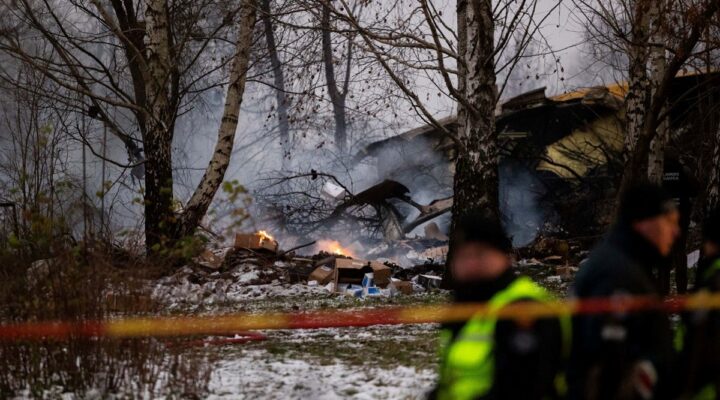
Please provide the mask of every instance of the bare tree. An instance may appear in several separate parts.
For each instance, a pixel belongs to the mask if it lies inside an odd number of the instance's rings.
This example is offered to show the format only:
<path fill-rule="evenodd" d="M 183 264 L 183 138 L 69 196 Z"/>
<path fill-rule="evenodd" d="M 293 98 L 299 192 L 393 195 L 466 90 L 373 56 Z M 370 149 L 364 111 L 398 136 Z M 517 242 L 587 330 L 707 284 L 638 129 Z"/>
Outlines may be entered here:
<path fill-rule="evenodd" d="M 607 47 L 627 55 L 627 69 L 628 91 L 626 99 L 627 130 L 625 143 L 626 165 L 619 191 L 621 193 L 630 185 L 646 176 L 652 141 L 662 132 L 654 154 L 659 152 L 664 140 L 662 127 L 669 111 L 668 103 L 671 83 L 684 66 L 696 55 L 698 45 L 720 9 L 720 3 L 712 0 L 655 1 L 645 0 L 618 0 L 610 1 L 574 0 L 585 20 L 591 39 Z M 650 173 L 657 179 L 661 165 L 656 162 Z"/>
<path fill-rule="evenodd" d="M 190 234 L 197 227 L 207 210 L 223 180 L 229 163 L 239 119 L 239 114 L 245 88 L 246 76 L 250 61 L 250 54 L 256 17 L 256 9 L 252 0 L 245 0 L 240 10 L 240 15 L 235 56 L 233 58 L 233 64 L 230 72 L 228 89 L 226 95 L 225 107 L 213 156 L 200 183 L 186 206 L 183 214 L 180 237 Z"/>
<path fill-rule="evenodd" d="M 73 148 L 71 139 L 63 133 L 63 127 L 69 118 L 69 114 L 55 108 L 45 97 L 45 93 L 61 90 L 42 75 L 28 68 L 22 68 L 17 71 L 17 79 L 32 90 L 18 91 L 12 86 L 1 88 L 3 94 L 2 117 L 2 133 L 0 140 L 0 202 L 14 204 L 13 222 L 15 226 L 16 241 L 36 253 L 43 254 L 49 251 L 49 245 L 61 236 L 68 234 L 75 223 L 77 206 L 84 202 L 85 195 L 78 179 L 69 171 L 66 160 Z"/>
<path fill-rule="evenodd" d="M 273 90 L 275 94 L 276 107 L 276 111 L 282 151 L 283 165 L 285 165 L 290 153 L 291 140 L 290 135 L 289 106 L 285 81 L 284 67 L 280 57 L 280 50 L 275 37 L 275 24 L 273 20 L 270 0 L 260 0 L 261 19 L 263 24 L 265 43 L 267 48 L 269 61 L 273 76 Z"/>
<path fill-rule="evenodd" d="M 557 3 L 540 12 L 537 1 L 502 1 L 494 3 L 488 0 L 473 1 L 457 0 L 457 30 L 452 30 L 443 18 L 438 5 L 426 0 L 411 4 L 393 3 L 400 17 L 376 26 L 364 25 L 344 0 L 339 0 L 338 5 L 325 0 L 326 7 L 332 8 L 335 14 L 346 21 L 354 31 L 361 35 L 364 48 L 376 57 L 384 70 L 411 103 L 414 110 L 424 119 L 452 139 L 457 148 L 454 179 L 453 222 L 471 212 L 480 211 L 499 218 L 498 199 L 498 147 L 495 126 L 495 109 L 509 74 L 519 62 L 520 56 L 532 39 L 539 35 L 542 22 L 557 8 Z M 397 73 L 393 65 L 404 65 L 429 76 L 430 83 L 458 104 L 458 128 L 456 132 L 450 131 L 431 112 L 431 103 L 423 100 L 410 80 Z M 499 57 L 514 40 L 518 41 L 512 48 L 515 54 L 508 57 Z M 389 47 L 407 50 L 403 58 L 388 52 Z M 497 83 L 498 74 L 505 76 L 505 80 Z"/>
<path fill-rule="evenodd" d="M 353 51 L 353 43 L 351 39 L 347 41 L 347 48 L 346 65 L 344 73 L 344 78 L 340 85 L 336 76 L 335 67 L 337 62 L 334 53 L 331 25 L 331 10 L 327 7 L 322 7 L 320 28 L 322 31 L 322 45 L 323 63 L 326 80 L 327 89 L 332 107 L 334 119 L 334 138 L 336 147 L 341 154 L 345 153 L 347 149 L 347 132 L 346 107 L 346 99 L 348 94 Z"/>
<path fill-rule="evenodd" d="M 6 31 L 0 38 L 0 51 L 39 72 L 67 91 L 80 97 L 77 101 L 61 96 L 54 99 L 74 110 L 101 121 L 108 130 L 122 140 L 127 148 L 130 162 L 126 167 L 144 166 L 144 198 L 146 242 L 148 249 L 157 249 L 193 232 L 209 206 L 223 178 L 232 150 L 254 31 L 256 5 L 252 0 L 226 1 L 180 1 L 154 0 L 41 2 L 22 0 L 8 5 L 17 21 L 52 47 L 52 57 L 41 57 L 19 33 Z M 182 212 L 174 204 L 172 142 L 178 116 L 188 111 L 194 98 L 205 91 L 228 83 L 225 108 L 219 130 L 217 144 L 202 180 Z M 228 64 L 233 64 L 228 77 L 220 72 Z M 237 35 L 235 47 L 222 46 Z M 213 54 L 210 48 L 220 48 L 220 54 Z"/>

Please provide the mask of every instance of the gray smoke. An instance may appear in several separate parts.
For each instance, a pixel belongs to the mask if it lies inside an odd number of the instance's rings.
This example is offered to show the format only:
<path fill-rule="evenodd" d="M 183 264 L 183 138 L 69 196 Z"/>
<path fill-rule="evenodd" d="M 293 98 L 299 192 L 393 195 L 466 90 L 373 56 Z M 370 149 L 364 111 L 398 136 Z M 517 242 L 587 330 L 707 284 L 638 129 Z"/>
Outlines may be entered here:
<path fill-rule="evenodd" d="M 520 163 L 507 160 L 501 163 L 499 170 L 499 196 L 500 206 L 507 232 L 512 237 L 514 246 L 519 247 L 526 245 L 535 239 L 545 220 L 546 216 L 539 204 L 539 199 L 545 192 L 544 186 L 535 173 Z"/>

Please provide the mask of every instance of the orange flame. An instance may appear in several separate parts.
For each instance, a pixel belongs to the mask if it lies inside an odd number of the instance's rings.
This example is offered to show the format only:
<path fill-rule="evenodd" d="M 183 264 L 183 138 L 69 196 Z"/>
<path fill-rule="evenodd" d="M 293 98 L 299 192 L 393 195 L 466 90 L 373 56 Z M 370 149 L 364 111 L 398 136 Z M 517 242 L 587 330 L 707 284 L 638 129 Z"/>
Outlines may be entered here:
<path fill-rule="evenodd" d="M 317 244 L 318 249 L 336 255 L 340 255 L 350 257 L 354 257 L 353 252 L 349 249 L 342 246 L 338 241 L 332 240 L 319 240 Z"/>
<path fill-rule="evenodd" d="M 260 238 L 261 242 L 266 241 L 274 241 L 275 239 L 269 234 L 265 231 L 263 230 L 261 230 L 256 233 Z"/>

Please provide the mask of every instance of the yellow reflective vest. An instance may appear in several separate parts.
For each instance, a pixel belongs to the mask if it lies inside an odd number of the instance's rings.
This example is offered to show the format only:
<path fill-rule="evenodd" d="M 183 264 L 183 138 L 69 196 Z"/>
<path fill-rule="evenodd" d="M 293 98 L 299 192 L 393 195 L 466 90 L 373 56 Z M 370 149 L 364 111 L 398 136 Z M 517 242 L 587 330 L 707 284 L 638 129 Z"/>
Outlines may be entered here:
<path fill-rule="evenodd" d="M 488 303 L 488 310 L 478 314 L 469 320 L 461 329 L 453 340 L 451 330 L 444 330 L 441 334 L 441 360 L 440 379 L 437 394 L 438 400 L 470 400 L 488 394 L 492 387 L 494 375 L 494 335 L 498 319 L 497 312 L 505 306 L 518 301 L 527 300 L 545 303 L 552 301 L 552 296 L 544 289 L 526 277 L 518 277 L 507 287 L 493 296 Z M 563 350 L 566 357 L 570 350 L 571 330 L 570 315 L 559 318 L 563 337 Z M 555 383 L 558 391 L 565 392 L 564 375 L 559 373 Z"/>

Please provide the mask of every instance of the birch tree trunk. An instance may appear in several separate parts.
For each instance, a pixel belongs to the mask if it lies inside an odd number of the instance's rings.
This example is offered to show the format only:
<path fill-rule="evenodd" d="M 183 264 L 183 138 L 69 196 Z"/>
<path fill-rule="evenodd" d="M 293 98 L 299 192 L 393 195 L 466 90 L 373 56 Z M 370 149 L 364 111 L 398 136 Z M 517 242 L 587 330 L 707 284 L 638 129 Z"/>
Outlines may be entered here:
<path fill-rule="evenodd" d="M 669 138 L 669 126 L 667 119 L 665 119 L 658 124 L 656 137 L 652 141 L 650 145 L 650 153 L 648 157 L 648 181 L 656 184 L 661 185 L 663 181 L 665 160 L 664 159 L 665 151 Z"/>
<path fill-rule="evenodd" d="M 494 25 L 492 4 L 490 0 L 458 0 L 458 39 L 460 82 L 459 88 L 468 105 L 460 105 L 458 136 L 460 143 L 455 166 L 454 183 L 453 225 L 468 214 L 478 212 L 493 218 L 499 218 L 498 191 L 498 152 L 494 113 L 497 98 L 496 79 L 493 56 L 494 50 Z"/>
<path fill-rule="evenodd" d="M 171 76 L 171 52 L 172 44 L 166 0 L 147 0 L 145 13 L 146 19 L 147 45 L 146 49 L 148 77 L 144 84 L 148 103 L 145 118 L 147 124 L 144 139 L 146 160 L 145 169 L 145 222 L 146 244 L 149 251 L 159 250 L 161 245 L 174 238 L 174 226 L 176 221 L 173 208 L 172 152 L 171 148 L 175 116 L 174 108 L 170 100 L 172 91 L 171 84 L 173 80 Z"/>
<path fill-rule="evenodd" d="M 652 141 L 650 147 L 650 153 L 648 157 L 648 180 L 659 185 L 663 183 L 665 148 L 669 139 L 669 123 L 668 118 L 663 118 L 658 124 L 656 136 Z M 650 74 L 651 90 L 652 96 L 656 92 L 660 81 L 666 72 L 667 61 L 664 48 L 659 46 L 653 46 L 650 55 L 650 65 L 651 69 Z M 662 0 L 653 1 L 649 12 L 653 26 L 652 43 L 664 43 L 664 39 L 662 34 L 663 16 L 661 13 L 662 5 Z M 663 112 L 667 109 L 667 102 L 664 103 Z"/>
<path fill-rule="evenodd" d="M 459 102 L 457 136 L 458 142 L 453 185 L 454 192 L 452 210 L 451 231 L 466 215 L 479 213 L 491 218 L 499 219 L 498 180 L 498 152 L 494 113 L 497 94 L 493 54 L 494 50 L 494 24 L 491 0 L 457 0 L 458 67 L 458 80 L 457 91 L 466 101 Z M 450 289 L 452 280 L 452 269 L 445 267 L 443 275 L 443 288 Z M 450 265 L 453 252 L 451 248 L 446 266 Z"/>
<path fill-rule="evenodd" d="M 277 112 L 278 126 L 282 151 L 282 164 L 284 170 L 290 154 L 290 129 L 288 115 L 289 106 L 287 100 L 285 88 L 285 79 L 273 29 L 274 25 L 271 19 L 271 5 L 270 0 L 261 0 L 260 5 L 262 14 L 261 19 L 263 23 L 265 39 L 273 75 L 275 96 L 277 105 Z"/>
<path fill-rule="evenodd" d="M 692 13 L 694 22 L 690 31 L 672 52 L 672 56 L 667 61 L 663 76 L 658 76 L 655 89 L 651 92 L 646 89 L 638 89 L 646 86 L 648 79 L 647 69 L 640 66 L 644 64 L 638 55 L 647 52 L 635 47 L 645 44 L 648 49 L 647 28 L 637 29 L 635 25 L 649 26 L 644 22 L 634 24 L 632 43 L 630 81 L 630 90 L 627 101 L 628 130 L 626 140 L 626 159 L 624 171 L 618 192 L 620 195 L 645 175 L 651 143 L 656 136 L 662 109 L 666 106 L 672 81 L 691 55 L 700 38 L 708 28 L 709 24 L 720 9 L 720 1 L 705 1 L 702 8 L 697 9 Z M 654 2 L 647 0 L 636 0 L 636 18 L 642 20 L 648 11 L 648 4 Z"/>
<path fill-rule="evenodd" d="M 212 157 L 200 182 L 184 210 L 178 237 L 190 235 L 198 225 L 206 213 L 215 195 L 223 180 L 229 164 L 238 125 L 239 114 L 245 88 L 256 19 L 256 6 L 254 0 L 244 0 L 240 13 L 236 51 L 231 69 L 222 120 L 218 132 L 218 138 Z"/>
<path fill-rule="evenodd" d="M 631 34 L 631 42 L 628 46 L 629 69 L 628 84 L 628 92 L 626 98 L 626 110 L 627 126 L 624 147 L 625 160 L 629 159 L 635 148 L 638 138 L 641 134 L 648 105 L 650 86 L 650 80 L 648 75 L 647 64 L 649 55 L 648 46 L 649 39 L 650 19 L 647 2 L 643 0 L 635 0 L 635 17 Z"/>

